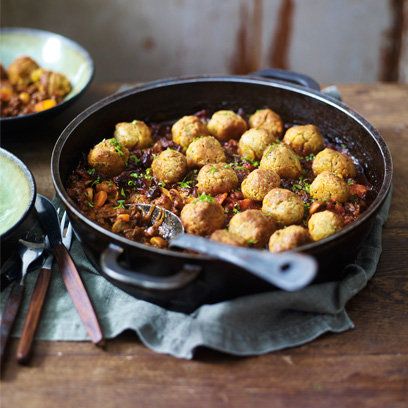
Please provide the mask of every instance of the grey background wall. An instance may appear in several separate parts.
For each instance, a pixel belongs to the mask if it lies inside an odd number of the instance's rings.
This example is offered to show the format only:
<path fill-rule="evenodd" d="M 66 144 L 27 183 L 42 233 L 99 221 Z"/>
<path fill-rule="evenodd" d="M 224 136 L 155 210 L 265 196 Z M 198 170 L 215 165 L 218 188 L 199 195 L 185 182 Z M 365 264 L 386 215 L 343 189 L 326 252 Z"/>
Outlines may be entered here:
<path fill-rule="evenodd" d="M 380 80 L 408 81 L 408 1 L 404 0 L 118 0 L 1 0 L 2 26 L 22 26 L 39 28 L 61 33 L 79 42 L 87 48 L 95 59 L 97 69 L 96 80 L 130 81 L 147 80 L 170 76 L 209 73 L 246 73 L 263 67 L 272 66 L 300 71 L 311 75 L 321 82 L 370 82 Z"/>

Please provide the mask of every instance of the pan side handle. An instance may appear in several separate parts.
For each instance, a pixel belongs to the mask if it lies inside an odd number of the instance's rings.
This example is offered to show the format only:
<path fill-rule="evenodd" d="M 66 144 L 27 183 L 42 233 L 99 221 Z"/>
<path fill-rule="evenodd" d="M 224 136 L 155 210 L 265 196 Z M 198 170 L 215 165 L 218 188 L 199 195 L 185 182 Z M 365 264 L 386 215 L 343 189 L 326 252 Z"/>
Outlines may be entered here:
<path fill-rule="evenodd" d="M 292 71 L 285 70 L 273 68 L 267 68 L 254 72 L 249 75 L 254 76 L 258 76 L 273 79 L 279 80 L 300 85 L 307 88 L 315 90 L 320 91 L 320 86 L 317 81 L 307 75 Z"/>
<path fill-rule="evenodd" d="M 118 282 L 144 289 L 162 291 L 179 289 L 185 286 L 197 278 L 201 270 L 200 267 L 193 265 L 185 265 L 182 270 L 172 275 L 164 276 L 149 275 L 134 270 L 130 270 L 121 265 L 118 261 L 118 259 L 124 252 L 123 248 L 113 244 L 110 244 L 102 253 L 100 259 L 100 265 L 103 272 L 111 279 Z"/>

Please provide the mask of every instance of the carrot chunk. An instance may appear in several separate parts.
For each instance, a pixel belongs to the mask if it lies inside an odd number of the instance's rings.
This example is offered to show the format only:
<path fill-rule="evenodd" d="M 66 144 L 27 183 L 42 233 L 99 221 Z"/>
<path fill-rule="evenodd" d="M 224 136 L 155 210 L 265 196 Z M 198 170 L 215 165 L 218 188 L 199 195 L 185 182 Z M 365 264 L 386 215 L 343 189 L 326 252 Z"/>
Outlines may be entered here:
<path fill-rule="evenodd" d="M 35 104 L 34 109 L 36 112 L 40 112 L 54 107 L 57 105 L 56 101 L 52 99 L 48 99 L 44 100 Z"/>
<path fill-rule="evenodd" d="M 130 218 L 129 214 L 125 213 L 124 213 L 117 215 L 117 220 L 120 220 L 124 222 L 129 222 Z"/>
<path fill-rule="evenodd" d="M 221 193 L 223 194 L 219 194 L 215 196 L 215 200 L 221 205 L 223 204 L 228 195 L 227 193 Z"/>
<path fill-rule="evenodd" d="M 349 188 L 350 194 L 353 195 L 357 196 L 360 198 L 364 199 L 366 194 L 367 194 L 368 188 L 367 186 L 360 184 L 353 184 L 349 186 Z"/>
<path fill-rule="evenodd" d="M 102 190 L 97 193 L 96 193 L 95 197 L 94 206 L 95 208 L 99 208 L 103 206 L 104 205 L 106 201 L 108 196 L 106 192 Z"/>

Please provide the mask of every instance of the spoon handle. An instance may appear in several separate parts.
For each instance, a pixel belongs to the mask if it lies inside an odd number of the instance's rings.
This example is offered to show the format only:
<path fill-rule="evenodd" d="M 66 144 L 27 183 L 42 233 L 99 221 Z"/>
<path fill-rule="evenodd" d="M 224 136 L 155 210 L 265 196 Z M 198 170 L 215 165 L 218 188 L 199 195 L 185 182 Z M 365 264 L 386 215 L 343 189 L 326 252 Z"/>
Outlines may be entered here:
<path fill-rule="evenodd" d="M 0 326 L 0 366 L 2 366 L 3 361 L 5 353 L 6 346 L 12 329 L 17 315 L 21 305 L 24 293 L 24 286 L 18 283 L 16 283 L 12 288 L 8 298 L 1 317 Z"/>
<path fill-rule="evenodd" d="M 204 238 L 188 234 L 180 234 L 170 241 L 170 245 L 196 251 L 222 260 L 240 267 L 260 278 L 282 289 L 289 291 L 294 291 L 303 288 L 312 281 L 316 274 L 317 268 L 317 262 L 310 256 L 292 252 L 286 252 L 279 254 L 275 254 L 262 250 L 252 249 L 232 246 L 223 244 Z"/>
<path fill-rule="evenodd" d="M 23 364 L 27 363 L 29 359 L 31 350 L 32 342 L 38 326 L 45 298 L 51 278 L 51 270 L 47 268 L 42 268 L 40 271 L 32 294 L 24 324 L 16 355 L 18 363 Z"/>

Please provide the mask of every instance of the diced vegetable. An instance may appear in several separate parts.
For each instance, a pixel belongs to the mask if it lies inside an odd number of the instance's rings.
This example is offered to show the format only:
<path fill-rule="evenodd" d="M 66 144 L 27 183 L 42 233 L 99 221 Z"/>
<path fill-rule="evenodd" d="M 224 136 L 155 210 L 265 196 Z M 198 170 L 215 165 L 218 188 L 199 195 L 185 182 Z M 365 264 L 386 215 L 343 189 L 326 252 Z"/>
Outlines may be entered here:
<path fill-rule="evenodd" d="M 124 213 L 117 215 L 117 220 L 119 220 L 125 222 L 129 222 L 130 218 L 129 214 L 125 213 Z"/>
<path fill-rule="evenodd" d="M 57 104 L 55 100 L 51 99 L 46 99 L 46 100 L 39 102 L 36 105 L 35 103 L 34 109 L 36 112 L 40 112 L 45 110 L 50 109 L 56 106 Z"/>
<path fill-rule="evenodd" d="M 29 103 L 31 98 L 29 94 L 30 93 L 25 92 L 21 92 L 19 95 L 19 99 L 25 104 L 28 104 Z"/>
<path fill-rule="evenodd" d="M 105 203 L 108 197 L 106 192 L 102 190 L 95 195 L 95 199 L 94 204 L 95 208 L 99 208 L 103 206 Z"/>
<path fill-rule="evenodd" d="M 94 193 L 92 188 L 90 187 L 89 187 L 85 189 L 85 193 L 87 198 L 89 201 L 93 201 L 93 193 Z"/>
<path fill-rule="evenodd" d="M 150 239 L 150 244 L 154 246 L 159 248 L 163 248 L 167 247 L 167 241 L 161 237 L 159 236 L 155 236 Z"/>

